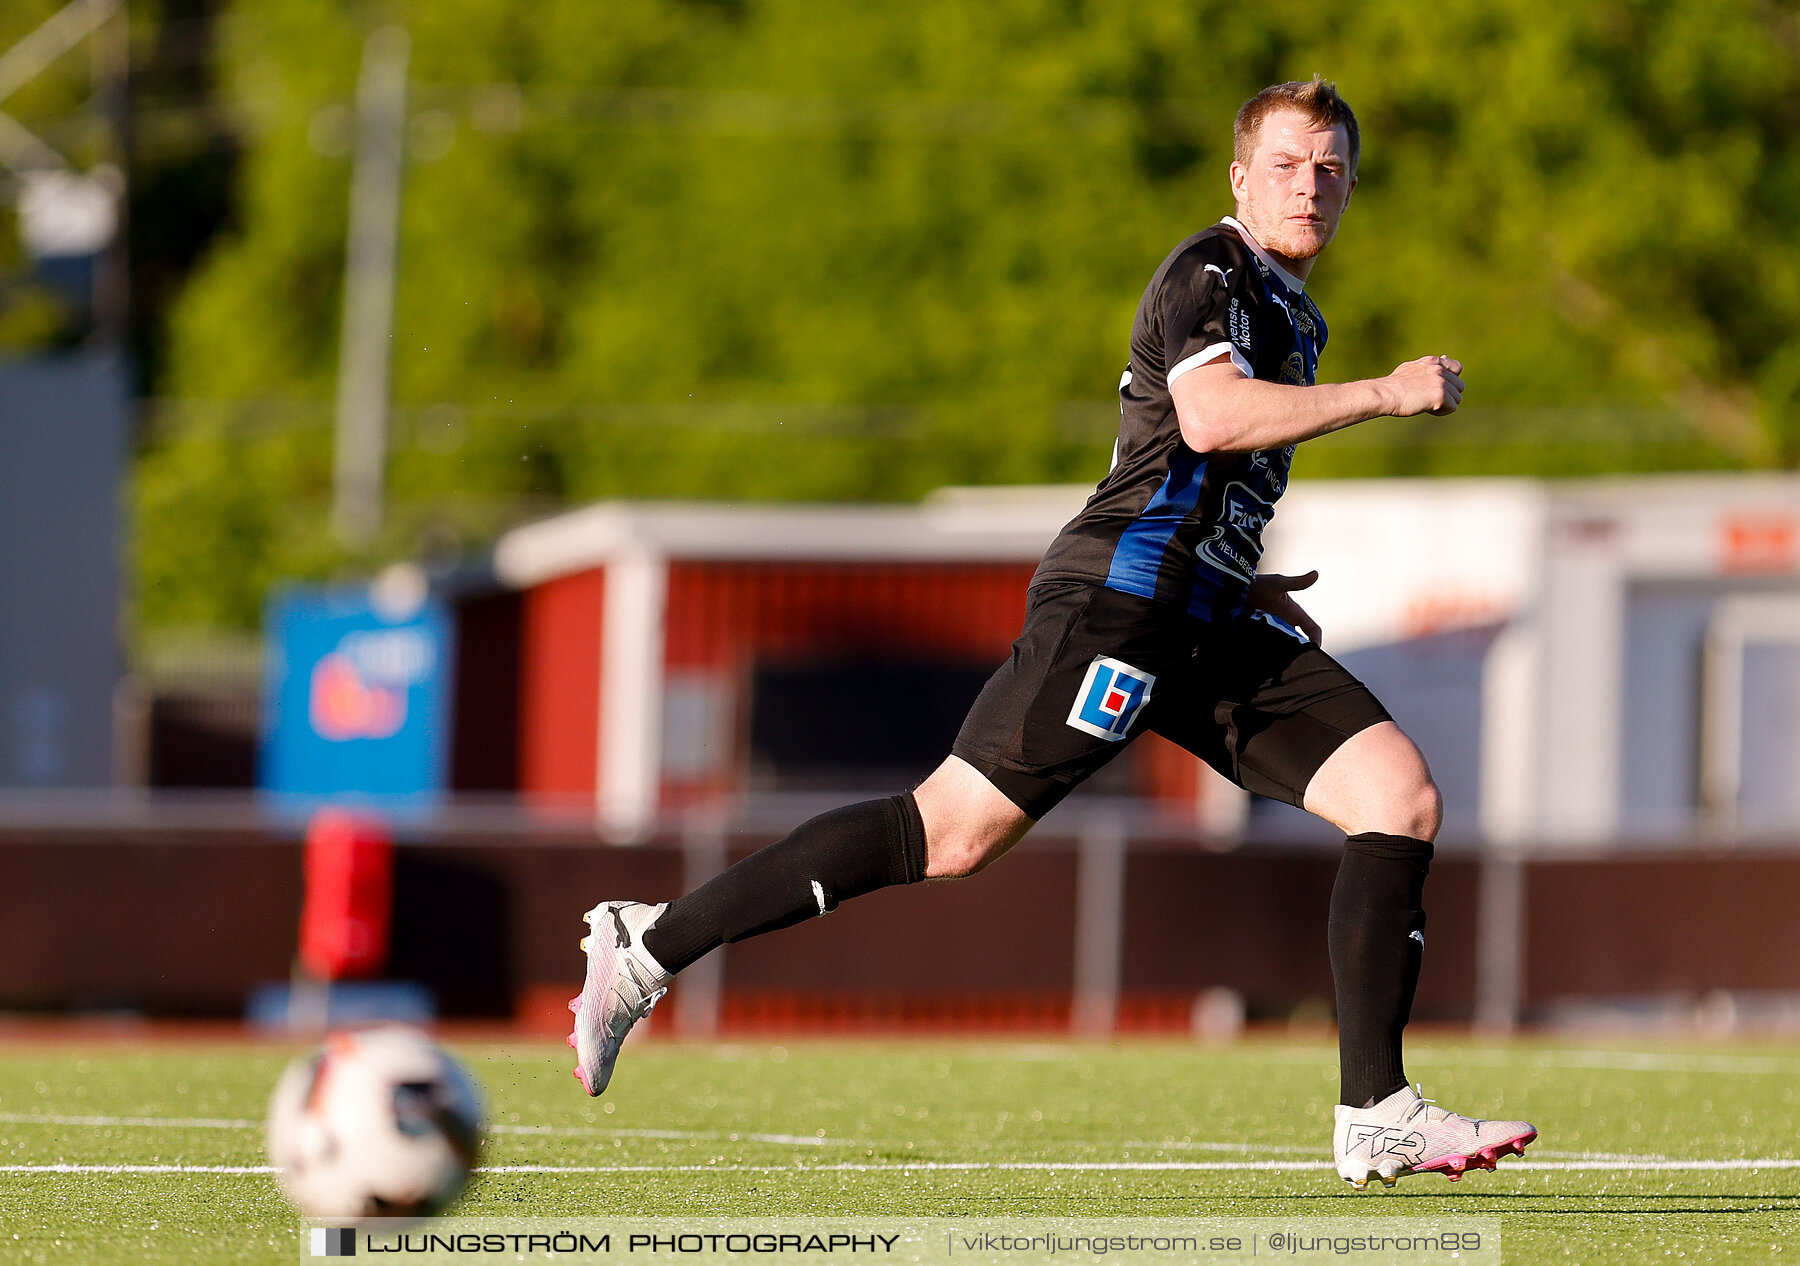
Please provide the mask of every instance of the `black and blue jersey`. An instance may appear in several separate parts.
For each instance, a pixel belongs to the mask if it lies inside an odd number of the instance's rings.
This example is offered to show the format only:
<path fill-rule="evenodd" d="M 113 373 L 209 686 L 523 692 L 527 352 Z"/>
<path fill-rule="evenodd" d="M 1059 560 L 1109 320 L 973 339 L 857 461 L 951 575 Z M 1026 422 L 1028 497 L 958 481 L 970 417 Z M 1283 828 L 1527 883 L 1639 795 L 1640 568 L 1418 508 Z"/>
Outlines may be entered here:
<path fill-rule="evenodd" d="M 1287 482 L 1293 447 L 1246 453 L 1197 453 L 1182 440 L 1169 385 L 1187 371 L 1229 357 L 1248 377 L 1295 385 L 1312 385 L 1328 330 L 1300 281 L 1274 262 L 1233 218 L 1228 218 L 1180 243 L 1156 270 L 1140 302 L 1132 330 L 1130 362 L 1120 382 L 1121 422 L 1111 468 L 1078 516 L 1063 529 L 1039 566 L 1036 579 L 1083 579 L 1178 607 L 1205 621 L 1224 624 L 1237 619 L 1262 554 L 1262 533 Z"/>

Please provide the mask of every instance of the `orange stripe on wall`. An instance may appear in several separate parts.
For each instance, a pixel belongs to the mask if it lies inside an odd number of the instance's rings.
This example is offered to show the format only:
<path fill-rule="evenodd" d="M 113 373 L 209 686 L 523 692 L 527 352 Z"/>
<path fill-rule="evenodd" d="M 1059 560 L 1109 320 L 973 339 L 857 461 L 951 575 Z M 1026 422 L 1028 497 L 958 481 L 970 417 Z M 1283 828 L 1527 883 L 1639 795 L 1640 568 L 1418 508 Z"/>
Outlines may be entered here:
<path fill-rule="evenodd" d="M 520 790 L 541 796 L 594 795 L 596 790 L 602 625 L 604 605 L 604 572 L 596 568 L 547 581 L 524 592 L 522 643 Z"/>
<path fill-rule="evenodd" d="M 666 661 L 671 668 L 725 665 L 753 660 L 789 658 L 850 649 L 864 653 L 897 652 L 909 655 L 939 655 L 1000 664 L 1023 623 L 1027 585 L 1036 565 L 1009 563 L 736 563 L 678 562 L 670 568 Z"/>

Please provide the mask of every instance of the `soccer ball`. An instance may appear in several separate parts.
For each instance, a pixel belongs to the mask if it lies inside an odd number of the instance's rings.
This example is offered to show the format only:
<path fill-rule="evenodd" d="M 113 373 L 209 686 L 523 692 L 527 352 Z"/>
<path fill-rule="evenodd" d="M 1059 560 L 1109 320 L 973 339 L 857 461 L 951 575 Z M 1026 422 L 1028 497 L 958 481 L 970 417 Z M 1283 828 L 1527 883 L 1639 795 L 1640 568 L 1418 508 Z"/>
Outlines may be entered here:
<path fill-rule="evenodd" d="M 398 1025 L 333 1033 L 319 1049 L 290 1063 L 275 1088 L 267 1120 L 267 1147 L 286 1194 L 305 1216 L 323 1219 L 426 1216 L 447 1206 L 461 1191 L 476 1161 L 483 1127 L 479 1090 L 466 1070 L 422 1033 Z"/>

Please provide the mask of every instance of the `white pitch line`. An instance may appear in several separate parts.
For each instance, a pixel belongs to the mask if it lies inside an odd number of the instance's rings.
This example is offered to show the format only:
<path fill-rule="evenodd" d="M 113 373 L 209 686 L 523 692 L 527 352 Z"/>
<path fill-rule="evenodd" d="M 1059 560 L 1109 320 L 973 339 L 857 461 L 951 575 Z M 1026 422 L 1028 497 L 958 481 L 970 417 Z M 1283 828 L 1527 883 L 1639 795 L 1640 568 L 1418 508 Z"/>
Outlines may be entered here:
<path fill-rule="evenodd" d="M 786 1165 L 569 1166 L 514 1165 L 485 1167 L 478 1172 L 519 1174 L 524 1173 L 643 1173 L 650 1172 L 695 1173 L 718 1172 L 772 1173 L 959 1172 L 1003 1171 L 1122 1171 L 1135 1172 L 1236 1170 L 1305 1170 L 1328 1169 L 1332 1166 L 1319 1161 L 1217 1162 L 920 1162 L 870 1163 L 851 1162 L 826 1165 Z"/>
<path fill-rule="evenodd" d="M 747 1141 L 806 1146 L 839 1145 L 859 1145 L 857 1140 L 827 1138 L 823 1136 L 761 1133 L 709 1132 L 657 1129 L 601 1129 L 590 1127 L 496 1127 L 491 1130 L 497 1133 L 517 1133 L 578 1134 L 659 1139 L 719 1141 Z"/>
<path fill-rule="evenodd" d="M 858 1145 L 856 1140 L 828 1138 L 814 1135 L 714 1132 L 647 1129 L 613 1129 L 543 1125 L 494 1124 L 488 1127 L 488 1133 L 503 1135 L 543 1135 L 641 1138 L 712 1141 L 744 1141 L 799 1146 Z M 33 1124 L 102 1127 L 185 1128 L 248 1130 L 261 1129 L 263 1123 L 245 1119 L 143 1117 L 0 1113 L 0 1124 Z"/>
<path fill-rule="evenodd" d="M 1420 1063 L 1502 1065 L 1519 1063 L 1540 1068 L 1649 1072 L 1728 1073 L 1751 1075 L 1767 1075 L 1796 1072 L 1797 1060 L 1775 1056 L 1657 1053 L 1595 1050 L 1509 1051 L 1504 1049 L 1469 1051 L 1439 1050 L 1423 1047 L 1408 1050 L 1407 1057 Z"/>
<path fill-rule="evenodd" d="M 1539 1068 L 1648 1072 L 1722 1073 L 1752 1075 L 1791 1074 L 1800 1070 L 1800 1056 L 1656 1053 L 1609 1050 L 1498 1048 L 1470 1049 L 1438 1048 L 1423 1045 L 1407 1047 L 1407 1061 L 1424 1065 L 1520 1066 Z M 1334 1065 L 1339 1055 L 1335 1048 L 1301 1048 L 1261 1050 L 1246 1046 L 1244 1050 L 1276 1063 Z"/>
<path fill-rule="evenodd" d="M 238 1130 L 260 1128 L 260 1123 L 242 1119 L 139 1117 L 80 1116 L 37 1114 L 0 1113 L 0 1123 L 67 1125 L 102 1127 L 114 1126 L 127 1127 L 224 1129 Z"/>
<path fill-rule="evenodd" d="M 1167 1171 L 1302 1171 L 1330 1167 L 1323 1162 L 1269 1160 L 1232 1162 L 1127 1161 L 1113 1162 L 911 1162 L 820 1165 L 638 1165 L 590 1166 L 520 1165 L 484 1167 L 481 1172 L 500 1173 L 791 1172 L 902 1172 L 918 1170 L 1068 1170 L 1144 1172 Z M 1710 1171 L 1800 1168 L 1800 1158 L 1685 1160 L 1656 1155 L 1542 1150 L 1538 1159 L 1508 1163 L 1508 1169 L 1622 1172 L 1662 1170 Z M 572 1135 L 704 1141 L 742 1141 L 804 1146 L 857 1145 L 857 1141 L 805 1135 L 543 1126 L 501 1124 L 490 1127 L 490 1133 L 517 1135 Z M 0 1123 L 244 1130 L 261 1128 L 261 1123 L 243 1119 L 80 1116 L 44 1114 L 0 1114 Z M 162 1165 L 54 1165 L 0 1165 L 0 1173 L 176 1173 L 261 1174 L 277 1172 L 270 1167 Z M 1133 1140 L 1118 1146 L 1159 1150 L 1315 1153 L 1312 1147 L 1184 1140 L 1156 1142 Z"/>
<path fill-rule="evenodd" d="M 635 1165 L 595 1166 L 511 1165 L 479 1167 L 476 1172 L 487 1174 L 737 1173 L 944 1172 L 1020 1171 L 1035 1172 L 1331 1172 L 1331 1164 L 1321 1161 L 1111 1162 L 924 1162 L 846 1163 L 827 1165 Z M 1749 1158 L 1716 1160 L 1670 1160 L 1623 1163 L 1615 1161 L 1515 1161 L 1506 1163 L 1501 1172 L 1554 1171 L 1643 1172 L 1781 1170 L 1800 1169 L 1800 1158 Z M 40 1165 L 0 1165 L 0 1174 L 198 1174 L 258 1176 L 280 1172 L 269 1166 L 88 1164 L 61 1163 Z"/>
<path fill-rule="evenodd" d="M 1285 1172 L 1332 1171 L 1329 1161 L 1262 1161 L 1167 1162 L 915 1162 L 802 1165 L 557 1166 L 519 1165 L 482 1167 L 481 1173 L 694 1173 L 719 1172 L 778 1173 L 995 1171 L 1158 1172 Z M 1755 1158 L 1722 1160 L 1666 1160 L 1623 1163 L 1616 1161 L 1514 1161 L 1505 1163 L 1502 1172 L 1521 1171 L 1577 1170 L 1627 1173 L 1637 1171 L 1716 1171 L 1721 1170 L 1800 1169 L 1800 1158 Z"/>
<path fill-rule="evenodd" d="M 1703 1055 L 1690 1056 L 1611 1052 L 1567 1052 L 1556 1055 L 1554 1066 L 1579 1069 L 1596 1069 L 1614 1071 L 1733 1073 L 1751 1075 L 1768 1075 L 1794 1072 L 1795 1062 L 1772 1057 Z"/>
<path fill-rule="evenodd" d="M 1329 1167 L 1322 1161 L 1259 1160 L 1235 1162 L 1124 1161 L 1047 1162 L 910 1162 L 821 1165 L 631 1165 L 595 1166 L 518 1165 L 485 1167 L 482 1172 L 500 1173 L 775 1172 L 899 1172 L 940 1169 L 962 1170 L 1225 1171 L 1302 1171 Z M 1711 1160 L 1683 1160 L 1662 1155 L 1540 1150 L 1537 1159 L 1508 1164 L 1509 1169 L 1606 1171 L 1800 1169 L 1800 1159 L 1778 1158 Z M 704 1141 L 743 1141 L 793 1145 L 857 1145 L 857 1141 L 805 1135 L 543 1126 L 500 1124 L 490 1127 L 490 1133 L 514 1135 L 572 1135 Z M 0 1114 L 0 1123 L 162 1128 L 259 1129 L 260 1123 L 244 1119 L 77 1116 L 45 1114 Z M 192 1173 L 251 1174 L 276 1172 L 269 1167 L 158 1165 L 58 1165 L 0 1166 L 3 1173 Z M 1141 1149 L 1317 1154 L 1313 1147 L 1185 1140 L 1152 1141 L 1130 1140 L 1118 1146 Z"/>
<path fill-rule="evenodd" d="M 526 1125 L 503 1123 L 487 1127 L 492 1135 L 606 1137 L 718 1142 L 754 1142 L 796 1146 L 869 1146 L 859 1140 L 788 1134 L 619 1128 L 611 1129 L 589 1126 Z M 0 1123 L 70 1125 L 96 1127 L 182 1127 L 247 1130 L 263 1128 L 260 1122 L 237 1119 L 123 1117 L 0 1113 Z M 1317 1154 L 1318 1148 L 1284 1145 L 1266 1145 L 1238 1142 L 1129 1140 L 1117 1146 L 1127 1149 Z M 1588 1153 L 1569 1153 L 1589 1158 Z"/>
<path fill-rule="evenodd" d="M 180 1174 L 249 1175 L 272 1175 L 280 1171 L 271 1166 L 247 1166 L 160 1164 L 89 1164 L 57 1163 L 40 1165 L 0 1165 L 0 1173 L 28 1174 Z"/>
<path fill-rule="evenodd" d="M 1178 1150 L 1200 1150 L 1205 1151 L 1291 1153 L 1315 1155 L 1321 1150 L 1316 1146 L 1272 1145 L 1238 1142 L 1192 1141 L 1188 1140 L 1155 1142 L 1143 1140 L 1130 1140 L 1115 1145 L 1123 1149 Z"/>
<path fill-rule="evenodd" d="M 610 1129 L 591 1126 L 528 1125 L 501 1123 L 487 1127 L 492 1135 L 606 1137 L 721 1142 L 754 1142 L 795 1146 L 868 1146 L 863 1141 L 810 1135 L 633 1128 Z M 0 1113 L 0 1123 L 65 1125 L 95 1127 L 194 1128 L 246 1130 L 261 1129 L 263 1123 L 242 1119 L 130 1117 Z M 1132 1140 L 1118 1145 L 1125 1148 L 1314 1154 L 1317 1148 L 1232 1142 Z"/>
<path fill-rule="evenodd" d="M 719 1142 L 754 1142 L 796 1146 L 868 1146 L 859 1140 L 806 1135 L 634 1128 L 609 1129 L 591 1126 L 526 1125 L 505 1123 L 489 1125 L 487 1132 L 494 1135 L 608 1137 Z M 0 1123 L 65 1125 L 94 1127 L 197 1128 L 247 1130 L 263 1128 L 261 1122 L 239 1119 L 85 1116 L 0 1113 Z M 1117 1146 L 1134 1149 L 1316 1154 L 1318 1148 L 1286 1145 L 1267 1145 L 1237 1142 L 1129 1140 Z"/>

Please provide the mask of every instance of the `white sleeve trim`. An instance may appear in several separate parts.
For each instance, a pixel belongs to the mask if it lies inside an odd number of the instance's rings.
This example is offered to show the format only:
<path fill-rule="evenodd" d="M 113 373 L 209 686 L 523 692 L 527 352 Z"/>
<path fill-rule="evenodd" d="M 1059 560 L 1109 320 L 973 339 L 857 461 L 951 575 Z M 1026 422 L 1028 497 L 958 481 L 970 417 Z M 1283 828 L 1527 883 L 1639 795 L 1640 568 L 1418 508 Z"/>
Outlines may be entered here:
<path fill-rule="evenodd" d="M 1183 359 L 1169 370 L 1166 381 L 1171 386 L 1179 377 L 1192 370 L 1229 355 L 1232 362 L 1246 377 L 1254 377 L 1254 371 L 1249 363 L 1231 342 L 1222 342 L 1210 346 Z"/>

